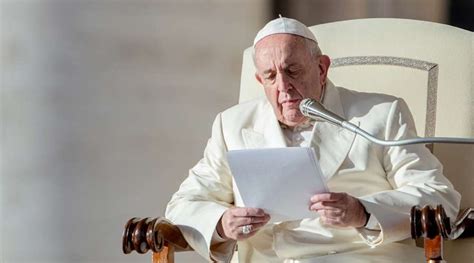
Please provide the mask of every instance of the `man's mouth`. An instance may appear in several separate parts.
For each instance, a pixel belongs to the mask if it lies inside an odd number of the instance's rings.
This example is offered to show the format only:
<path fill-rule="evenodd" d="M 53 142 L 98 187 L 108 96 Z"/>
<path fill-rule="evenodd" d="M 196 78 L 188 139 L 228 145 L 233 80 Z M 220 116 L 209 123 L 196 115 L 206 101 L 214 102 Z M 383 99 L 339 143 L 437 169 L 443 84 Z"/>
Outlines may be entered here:
<path fill-rule="evenodd" d="M 280 104 L 284 105 L 288 105 L 288 106 L 296 104 L 299 104 L 301 100 L 299 99 L 287 99 L 289 100 L 285 100 Z"/>

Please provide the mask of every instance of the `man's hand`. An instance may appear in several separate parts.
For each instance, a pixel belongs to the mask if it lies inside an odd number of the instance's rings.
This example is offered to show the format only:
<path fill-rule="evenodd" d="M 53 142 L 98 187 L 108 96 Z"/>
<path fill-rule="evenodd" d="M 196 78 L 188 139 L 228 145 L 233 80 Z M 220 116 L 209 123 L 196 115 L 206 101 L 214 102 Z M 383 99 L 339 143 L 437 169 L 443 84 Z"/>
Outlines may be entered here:
<path fill-rule="evenodd" d="M 364 226 L 368 218 L 365 209 L 358 199 L 346 193 L 335 193 L 331 192 L 329 193 L 318 194 L 311 197 L 311 201 L 310 210 L 318 212 L 320 214 L 322 223 L 330 225 L 345 227 L 360 227 Z"/>
<path fill-rule="evenodd" d="M 217 231 L 220 236 L 225 239 L 241 240 L 252 236 L 262 227 L 270 220 L 270 216 L 261 209 L 257 208 L 251 208 L 233 207 L 226 210 L 217 225 Z M 243 227 L 250 224 L 250 232 L 247 234 L 243 233 Z"/>

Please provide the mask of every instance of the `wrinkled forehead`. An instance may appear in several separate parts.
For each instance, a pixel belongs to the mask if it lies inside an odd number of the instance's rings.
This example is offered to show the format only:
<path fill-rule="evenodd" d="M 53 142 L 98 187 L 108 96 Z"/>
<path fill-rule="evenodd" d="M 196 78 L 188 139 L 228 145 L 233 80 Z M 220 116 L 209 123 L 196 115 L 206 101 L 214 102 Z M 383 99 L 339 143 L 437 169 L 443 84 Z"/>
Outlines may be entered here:
<path fill-rule="evenodd" d="M 304 56 L 311 56 L 308 48 L 306 45 L 306 39 L 302 37 L 290 34 L 275 34 L 266 37 L 258 42 L 255 47 L 255 55 L 256 61 L 260 61 L 273 58 L 276 56 L 280 57 L 280 59 L 290 60 L 294 58 L 300 59 Z"/>

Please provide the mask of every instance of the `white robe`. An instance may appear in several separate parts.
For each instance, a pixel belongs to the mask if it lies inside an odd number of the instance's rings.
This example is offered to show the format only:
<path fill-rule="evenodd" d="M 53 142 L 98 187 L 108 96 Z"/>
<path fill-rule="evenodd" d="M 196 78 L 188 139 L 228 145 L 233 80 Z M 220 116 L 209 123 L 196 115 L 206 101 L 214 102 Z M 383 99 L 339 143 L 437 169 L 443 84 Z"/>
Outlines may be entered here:
<path fill-rule="evenodd" d="M 306 219 L 276 224 L 268 224 L 254 236 L 238 243 L 238 257 L 240 262 L 341 262 L 345 260 L 352 262 L 423 262 L 423 251 L 405 242 L 397 242 L 410 238 L 410 227 L 409 214 L 412 206 L 429 204 L 433 205 L 442 204 L 450 218 L 455 218 L 459 208 L 460 196 L 442 173 L 442 166 L 424 145 L 416 145 L 401 147 L 385 147 L 376 145 L 350 132 L 326 122 L 316 122 L 313 132 L 311 145 L 315 150 L 330 191 L 335 192 L 345 192 L 359 198 L 366 209 L 377 221 L 380 230 L 330 227 L 322 225 L 318 219 Z M 271 106 L 264 97 L 232 107 L 217 115 L 203 158 L 190 171 L 189 175 L 169 202 L 165 216 L 179 226 L 185 238 L 195 251 L 208 260 L 229 261 L 235 248 L 235 242 L 216 243 L 212 238 L 217 222 L 228 207 L 242 205 L 241 198 L 234 184 L 226 159 L 226 152 L 230 150 L 256 148 L 285 147 L 285 139 Z M 333 86 L 329 81 L 324 100 L 325 107 L 379 138 L 390 140 L 416 137 L 416 132 L 411 114 L 404 100 L 387 95 L 356 92 Z"/>

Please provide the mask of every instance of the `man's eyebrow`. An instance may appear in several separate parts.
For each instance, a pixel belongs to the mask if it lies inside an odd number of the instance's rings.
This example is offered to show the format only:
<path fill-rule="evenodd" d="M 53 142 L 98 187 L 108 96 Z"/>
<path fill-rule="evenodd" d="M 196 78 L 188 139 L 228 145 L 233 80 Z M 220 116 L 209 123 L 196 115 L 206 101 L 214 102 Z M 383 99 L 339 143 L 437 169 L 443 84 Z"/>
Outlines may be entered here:
<path fill-rule="evenodd" d="M 295 62 L 288 64 L 285 65 L 285 68 L 296 67 L 300 67 L 301 65 L 299 63 Z"/>
<path fill-rule="evenodd" d="M 286 64 L 285 63 L 284 68 L 289 69 L 287 68 L 294 67 L 300 67 L 301 65 L 297 62 L 291 62 L 293 63 Z M 272 68 L 268 69 L 267 69 L 263 71 L 263 73 L 264 75 L 273 73 L 274 71 L 274 69 L 270 69 Z"/>

